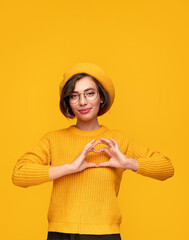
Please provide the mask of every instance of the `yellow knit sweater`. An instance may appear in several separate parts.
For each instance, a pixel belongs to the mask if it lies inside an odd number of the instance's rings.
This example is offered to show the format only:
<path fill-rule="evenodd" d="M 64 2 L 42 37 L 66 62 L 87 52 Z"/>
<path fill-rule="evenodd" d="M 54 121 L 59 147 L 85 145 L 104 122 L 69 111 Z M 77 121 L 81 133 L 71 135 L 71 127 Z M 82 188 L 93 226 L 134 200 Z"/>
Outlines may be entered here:
<path fill-rule="evenodd" d="M 48 231 L 53 231 L 69 233 L 90 234 L 109 234 L 120 233 L 121 214 L 118 206 L 117 197 L 119 190 L 121 180 L 124 169 L 120 168 L 100 167 L 98 168 L 89 168 L 77 173 L 69 174 L 54 180 L 48 215 Z M 34 185 L 45 183 L 50 181 L 49 176 L 49 167 L 52 165 L 60 165 L 72 162 L 82 150 L 85 145 L 93 139 L 100 140 L 100 136 L 107 139 L 113 138 L 117 141 L 121 152 L 125 154 L 128 158 L 133 158 L 139 161 L 139 168 L 136 173 L 159 180 L 164 180 L 174 175 L 174 169 L 169 158 L 163 155 L 159 152 L 150 150 L 149 148 L 139 144 L 130 137 L 125 132 L 118 130 L 109 130 L 105 125 L 100 125 L 100 128 L 92 131 L 86 131 L 78 129 L 74 124 L 67 128 L 50 131 L 44 135 L 36 145 L 32 149 L 21 156 L 14 167 L 12 176 L 12 180 L 15 185 L 22 187 L 28 187 Z M 99 153 L 89 152 L 85 160 L 89 162 L 93 162 L 97 163 L 104 162 L 109 160 L 109 156 L 103 152 Z M 94 148 L 97 150 L 102 147 L 108 147 L 103 144 L 99 144 Z"/>

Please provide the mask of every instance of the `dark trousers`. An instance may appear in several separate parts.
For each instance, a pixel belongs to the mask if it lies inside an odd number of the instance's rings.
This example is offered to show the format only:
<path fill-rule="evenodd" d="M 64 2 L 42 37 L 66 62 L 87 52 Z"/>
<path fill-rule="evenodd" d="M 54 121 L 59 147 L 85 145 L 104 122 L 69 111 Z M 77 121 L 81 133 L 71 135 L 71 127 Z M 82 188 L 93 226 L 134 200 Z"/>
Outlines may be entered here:
<path fill-rule="evenodd" d="M 48 232 L 47 240 L 121 240 L 121 237 L 119 233 L 115 234 L 96 235 L 80 234 L 65 233 L 55 232 Z"/>

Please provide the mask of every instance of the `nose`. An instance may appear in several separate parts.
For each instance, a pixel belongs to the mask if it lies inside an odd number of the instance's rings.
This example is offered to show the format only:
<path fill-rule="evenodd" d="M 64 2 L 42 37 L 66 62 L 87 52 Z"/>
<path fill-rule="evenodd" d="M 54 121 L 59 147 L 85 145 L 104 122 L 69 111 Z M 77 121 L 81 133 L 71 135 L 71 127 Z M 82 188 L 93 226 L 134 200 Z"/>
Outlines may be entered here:
<path fill-rule="evenodd" d="M 79 101 L 80 105 L 83 105 L 87 103 L 87 99 L 85 98 L 84 94 L 80 94 L 80 98 Z"/>

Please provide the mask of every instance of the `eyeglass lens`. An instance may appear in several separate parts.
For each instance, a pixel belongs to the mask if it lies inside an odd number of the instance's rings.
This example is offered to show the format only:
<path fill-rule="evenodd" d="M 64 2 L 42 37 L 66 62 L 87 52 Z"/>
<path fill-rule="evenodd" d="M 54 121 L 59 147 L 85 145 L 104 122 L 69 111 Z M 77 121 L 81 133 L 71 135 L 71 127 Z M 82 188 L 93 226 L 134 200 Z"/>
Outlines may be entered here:
<path fill-rule="evenodd" d="M 81 96 L 79 95 L 84 94 L 85 98 L 90 101 L 92 101 L 96 99 L 98 93 L 97 90 L 88 90 L 83 93 L 80 93 L 80 94 L 78 93 L 72 93 L 70 96 L 70 101 L 71 103 L 75 103 L 79 101 L 80 97 Z"/>

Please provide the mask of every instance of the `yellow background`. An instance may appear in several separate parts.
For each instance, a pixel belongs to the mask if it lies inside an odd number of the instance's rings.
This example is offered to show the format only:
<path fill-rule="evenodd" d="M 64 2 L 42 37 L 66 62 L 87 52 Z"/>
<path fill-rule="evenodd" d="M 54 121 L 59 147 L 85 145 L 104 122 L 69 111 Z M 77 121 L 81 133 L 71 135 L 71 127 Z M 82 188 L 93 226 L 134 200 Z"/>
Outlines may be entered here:
<path fill-rule="evenodd" d="M 77 62 L 91 62 L 103 68 L 111 77 L 116 89 L 116 98 L 111 110 L 99 119 L 99 124 L 104 124 L 111 128 L 123 129 L 142 143 L 169 156 L 175 167 L 175 176 L 163 182 L 139 175 L 129 170 L 124 173 L 118 199 L 123 218 L 121 229 L 122 240 L 168 240 L 189 239 L 188 227 L 189 217 L 189 195 L 188 188 L 189 178 L 188 135 L 189 109 L 188 89 L 188 1 L 149 1 L 127 1 L 121 0 L 113 1 L 103 0 L 89 1 L 85 0 L 23 1 L 8 1 L 2 0 L 0 8 L 1 36 L 0 40 L 1 88 L 1 104 L 0 108 L 1 116 L 1 175 L 0 222 L 2 239 L 27 240 L 45 240 L 47 232 L 47 212 L 49 204 L 52 182 L 25 189 L 17 187 L 12 184 L 11 176 L 13 167 L 20 156 L 38 142 L 42 135 L 51 130 L 67 127 L 71 124 L 75 124 L 75 120 L 67 120 L 61 113 L 59 109 L 59 83 L 65 70 Z"/>

